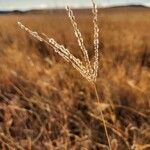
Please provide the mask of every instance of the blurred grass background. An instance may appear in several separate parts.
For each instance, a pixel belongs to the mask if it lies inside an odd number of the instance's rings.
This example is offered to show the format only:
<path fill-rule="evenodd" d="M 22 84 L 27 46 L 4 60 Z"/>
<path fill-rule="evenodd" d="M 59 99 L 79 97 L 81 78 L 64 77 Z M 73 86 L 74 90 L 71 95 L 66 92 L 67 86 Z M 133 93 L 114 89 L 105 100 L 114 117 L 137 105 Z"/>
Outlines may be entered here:
<path fill-rule="evenodd" d="M 97 112 L 97 107 L 103 107 L 106 119 L 108 123 L 109 134 L 111 138 L 112 147 L 121 150 L 129 149 L 134 146 L 136 150 L 149 149 L 150 137 L 150 117 L 150 91 L 150 32 L 150 9 L 142 7 L 120 7 L 116 8 L 108 8 L 99 10 L 100 42 L 100 64 L 99 75 L 97 80 L 98 94 L 104 106 L 98 106 L 92 87 L 83 79 L 79 73 L 75 70 L 61 58 L 54 53 L 53 49 L 41 42 L 37 41 L 20 29 L 17 24 L 18 20 L 31 29 L 46 34 L 65 46 L 76 56 L 80 58 L 82 55 L 75 39 L 71 25 L 64 10 L 52 11 L 31 11 L 24 13 L 18 13 L 0 14 L 0 111 L 0 137 L 1 149 L 70 149 L 80 150 L 84 148 L 91 149 L 107 149 L 107 142 L 99 112 Z M 91 59 L 93 55 L 93 31 L 91 10 L 75 10 L 75 14 Z M 110 101 L 113 105 L 111 108 Z"/>

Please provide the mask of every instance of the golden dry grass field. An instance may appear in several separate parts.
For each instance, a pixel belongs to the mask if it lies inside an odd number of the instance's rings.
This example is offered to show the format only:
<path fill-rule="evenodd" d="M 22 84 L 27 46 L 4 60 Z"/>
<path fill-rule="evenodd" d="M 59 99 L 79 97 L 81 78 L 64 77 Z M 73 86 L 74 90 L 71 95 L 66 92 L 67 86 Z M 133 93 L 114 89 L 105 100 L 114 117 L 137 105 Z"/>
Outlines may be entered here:
<path fill-rule="evenodd" d="M 76 56 L 81 58 L 81 51 L 74 36 L 72 27 L 65 11 L 61 10 L 57 11 L 33 11 L 26 13 L 12 13 L 0 15 L 0 149 L 5 150 L 84 150 L 107 150 L 108 146 L 107 139 L 104 130 L 102 119 L 99 110 L 99 106 L 103 111 L 111 143 L 112 150 L 150 150 L 150 9 L 142 7 L 121 7 L 119 8 L 100 9 L 99 14 L 100 40 L 100 57 L 98 77 L 96 82 L 99 96 L 102 105 L 99 105 L 96 100 L 96 96 L 92 87 L 79 73 L 54 52 L 52 48 L 36 40 L 19 28 L 16 21 L 20 21 L 31 29 L 46 34 L 65 46 Z M 75 14 L 91 59 L 93 55 L 93 34 L 92 15 L 91 10 L 75 10 Z"/>

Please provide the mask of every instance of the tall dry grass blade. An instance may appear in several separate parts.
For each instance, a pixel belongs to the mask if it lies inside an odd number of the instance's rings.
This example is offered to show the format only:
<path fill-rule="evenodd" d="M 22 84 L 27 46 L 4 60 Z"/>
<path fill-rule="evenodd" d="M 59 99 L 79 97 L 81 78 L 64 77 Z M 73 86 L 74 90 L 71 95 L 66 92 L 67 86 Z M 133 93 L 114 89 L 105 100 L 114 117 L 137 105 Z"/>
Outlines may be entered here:
<path fill-rule="evenodd" d="M 64 47 L 64 46 L 59 44 L 52 38 L 50 38 L 44 34 L 42 35 L 45 37 L 40 36 L 38 33 L 31 30 L 23 25 L 22 23 L 18 22 L 18 25 L 23 29 L 29 33 L 31 35 L 42 42 L 44 42 L 53 48 L 56 53 L 57 53 L 64 59 L 68 62 L 70 62 L 75 69 L 79 71 L 82 76 L 86 79 L 93 85 L 94 85 L 94 88 L 98 103 L 101 104 L 99 98 L 97 91 L 96 85 L 96 81 L 98 69 L 98 60 L 99 54 L 98 56 L 99 44 L 99 32 L 98 21 L 98 17 L 97 13 L 98 13 L 97 7 L 93 0 L 92 0 L 93 6 L 92 13 L 93 11 L 94 18 L 93 16 L 94 32 L 94 52 L 95 54 L 94 59 L 94 63 L 92 67 L 90 62 L 88 53 L 84 45 L 84 42 L 81 34 L 78 28 L 74 15 L 72 10 L 68 7 L 67 8 L 68 15 L 72 24 L 74 31 L 76 37 L 79 45 L 82 51 L 84 56 L 84 60 L 86 64 L 85 67 L 83 64 L 80 59 L 77 58 L 71 54 L 69 50 Z M 111 150 L 111 146 L 109 138 L 105 120 L 102 110 L 103 109 L 100 109 L 101 115 L 102 118 L 105 131 L 108 142 L 109 148 Z"/>
<path fill-rule="evenodd" d="M 93 16 L 94 33 L 94 54 L 95 52 L 94 61 L 94 66 L 93 64 L 94 72 L 94 76 L 97 77 L 98 69 L 98 65 L 99 67 L 98 63 L 99 63 L 98 59 L 99 55 L 99 34 L 98 19 L 98 11 L 97 6 L 94 1 L 95 0 L 92 0 L 93 8 L 92 10 L 93 14 L 94 18 Z M 100 111 L 104 127 L 106 135 L 108 141 L 109 149 L 111 150 L 111 144 L 108 133 L 105 120 L 103 112 L 100 106 Z M 96 84 L 94 82 L 94 87 L 98 103 L 101 104 L 101 102 L 100 102 L 97 90 Z"/>

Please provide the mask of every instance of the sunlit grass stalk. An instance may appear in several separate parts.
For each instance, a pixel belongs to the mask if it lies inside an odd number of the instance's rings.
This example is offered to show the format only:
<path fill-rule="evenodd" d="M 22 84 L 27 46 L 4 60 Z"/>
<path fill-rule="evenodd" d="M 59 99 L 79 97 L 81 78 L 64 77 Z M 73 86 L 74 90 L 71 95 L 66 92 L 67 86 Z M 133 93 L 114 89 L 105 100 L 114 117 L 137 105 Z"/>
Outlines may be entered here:
<path fill-rule="evenodd" d="M 44 34 L 40 35 L 38 33 L 31 30 L 22 24 L 23 23 L 18 22 L 18 25 L 24 30 L 34 37 L 40 41 L 45 43 L 52 47 L 56 53 L 57 53 L 64 59 L 68 62 L 70 62 L 75 69 L 80 72 L 80 73 L 84 78 L 88 80 L 93 87 L 96 95 L 97 101 L 100 105 L 101 103 L 98 94 L 96 86 L 96 80 L 98 72 L 98 67 L 99 47 L 99 36 L 98 17 L 98 12 L 97 7 L 93 0 L 92 0 L 93 6 L 93 10 L 92 8 L 93 15 L 94 37 L 94 42 L 93 40 L 94 46 L 94 63 L 90 62 L 88 52 L 86 48 L 85 49 L 84 41 L 82 37 L 81 33 L 78 27 L 76 22 L 75 17 L 72 10 L 68 7 L 66 9 L 72 25 L 74 30 L 75 35 L 77 39 L 79 46 L 81 49 L 83 54 L 84 62 L 83 62 L 78 58 L 71 54 L 69 50 L 55 41 L 53 38 L 49 38 L 48 36 Z M 101 106 L 100 108 L 100 112 L 102 119 L 106 135 L 108 141 L 109 149 L 111 150 L 111 146 L 109 137 L 106 125 L 106 123 L 103 112 Z"/>
<path fill-rule="evenodd" d="M 108 143 L 109 149 L 112 150 L 111 147 L 111 145 L 108 132 L 107 128 L 106 123 L 103 112 L 101 107 L 99 107 L 100 111 L 100 115 L 101 115 L 104 127 L 104 128 L 106 135 Z M 97 83 L 94 83 L 92 84 L 96 95 L 97 102 L 101 105 L 100 99 L 99 98 L 97 89 L 96 84 Z"/>

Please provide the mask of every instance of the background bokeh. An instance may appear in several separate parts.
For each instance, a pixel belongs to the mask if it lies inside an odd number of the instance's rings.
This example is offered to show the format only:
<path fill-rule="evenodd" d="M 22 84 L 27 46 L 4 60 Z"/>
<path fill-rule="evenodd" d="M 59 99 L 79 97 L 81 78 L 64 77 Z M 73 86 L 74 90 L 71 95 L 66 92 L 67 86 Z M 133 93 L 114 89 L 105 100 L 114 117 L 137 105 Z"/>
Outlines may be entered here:
<path fill-rule="evenodd" d="M 108 144 L 104 129 L 101 115 L 99 110 L 102 108 L 110 139 L 112 150 L 150 150 L 150 134 L 150 8 L 141 6 L 112 7 L 108 8 L 99 8 L 98 19 L 98 23 L 100 30 L 99 38 L 100 42 L 99 55 L 99 69 L 96 83 L 97 91 L 101 104 L 97 102 L 96 96 L 92 85 L 86 80 L 68 63 L 54 52 L 53 48 L 37 40 L 28 34 L 18 26 L 17 22 L 20 21 L 29 28 L 40 33 L 45 33 L 48 37 L 53 38 L 59 43 L 64 45 L 75 56 L 83 60 L 83 56 L 74 34 L 72 26 L 65 10 L 61 10 L 43 9 L 50 7 L 57 8 L 67 3 L 72 7 L 83 6 L 81 7 L 91 6 L 90 0 L 83 1 L 74 0 L 64 3 L 60 0 L 50 1 L 52 0 L 17 0 L 0 0 L 0 6 L 1 10 L 5 10 L 42 8 L 43 10 L 32 10 L 25 12 L 18 11 L 6 12 L 0 12 L 0 150 L 7 150 L 82 150 L 86 149 L 91 150 L 108 150 Z M 93 24 L 92 22 L 93 16 L 90 9 L 74 9 L 74 13 L 91 61 L 93 60 L 94 53 L 93 48 Z M 118 4 L 121 2 L 125 4 L 135 2 L 130 0 L 126 1 L 97 1 L 98 6 L 111 3 Z M 143 2 L 138 0 L 138 4 Z M 145 1 L 145 5 L 149 1 Z"/>

